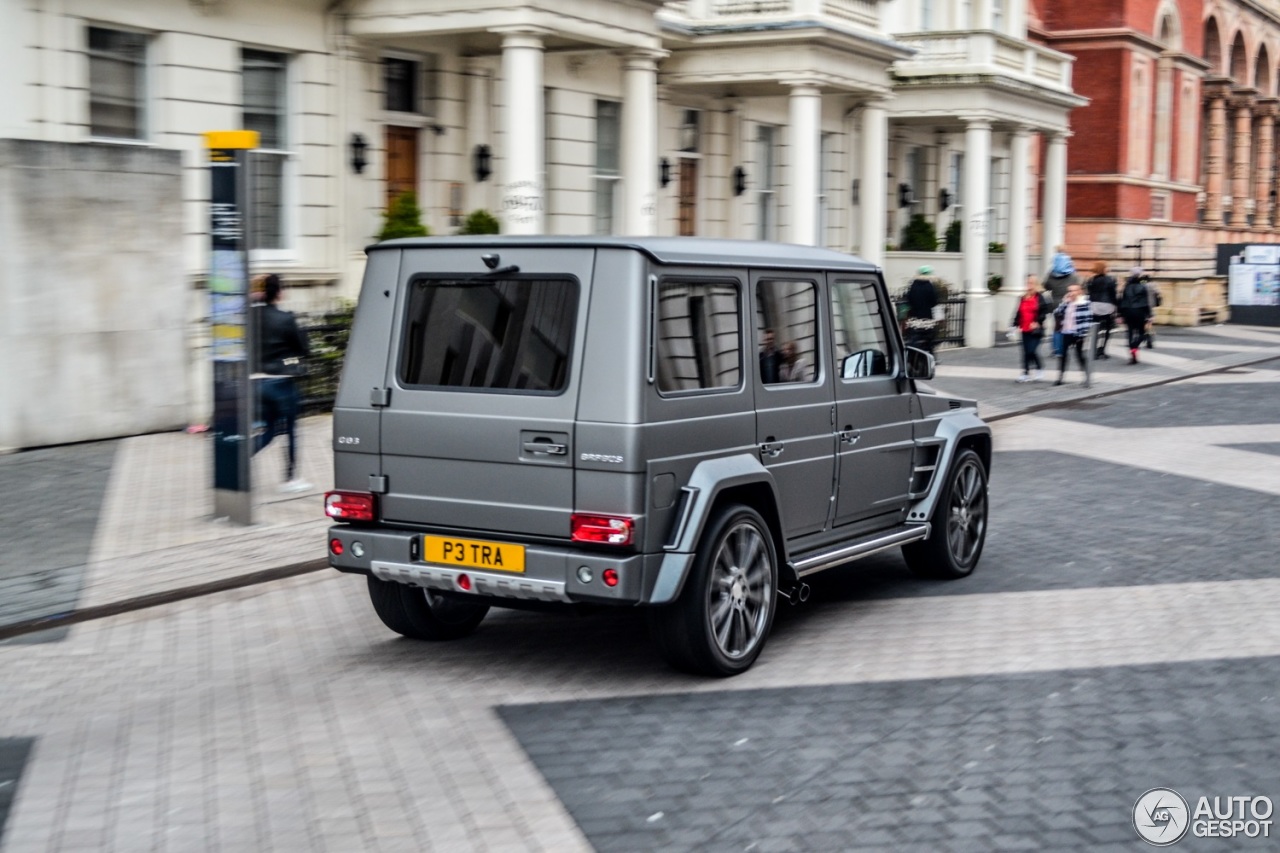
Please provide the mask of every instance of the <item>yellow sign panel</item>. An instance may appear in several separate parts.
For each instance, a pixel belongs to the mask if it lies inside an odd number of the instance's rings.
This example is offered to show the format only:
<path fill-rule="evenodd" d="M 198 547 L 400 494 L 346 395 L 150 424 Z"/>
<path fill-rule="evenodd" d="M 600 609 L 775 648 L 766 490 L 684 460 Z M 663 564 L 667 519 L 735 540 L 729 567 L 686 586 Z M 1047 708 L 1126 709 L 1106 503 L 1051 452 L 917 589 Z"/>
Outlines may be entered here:
<path fill-rule="evenodd" d="M 203 134 L 206 148 L 211 149 L 254 149 L 259 147 L 260 135 L 257 131 L 234 130 L 232 131 L 208 131 Z"/>
<path fill-rule="evenodd" d="M 452 567 L 461 567 L 508 572 L 523 573 L 525 569 L 525 547 L 520 545 L 434 536 L 423 536 L 423 558 L 425 562 Z"/>

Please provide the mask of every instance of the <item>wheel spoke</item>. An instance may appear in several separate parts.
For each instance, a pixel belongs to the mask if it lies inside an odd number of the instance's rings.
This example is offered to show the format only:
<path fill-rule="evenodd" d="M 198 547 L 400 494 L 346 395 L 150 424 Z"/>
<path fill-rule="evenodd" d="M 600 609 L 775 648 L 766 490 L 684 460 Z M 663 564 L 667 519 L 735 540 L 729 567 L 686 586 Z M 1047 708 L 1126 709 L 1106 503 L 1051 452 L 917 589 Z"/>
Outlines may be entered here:
<path fill-rule="evenodd" d="M 730 633 L 732 629 L 733 622 L 733 618 L 735 610 L 729 600 L 725 599 L 726 606 L 723 615 L 722 620 L 719 625 L 713 624 L 718 645 L 723 650 L 727 651 Z"/>

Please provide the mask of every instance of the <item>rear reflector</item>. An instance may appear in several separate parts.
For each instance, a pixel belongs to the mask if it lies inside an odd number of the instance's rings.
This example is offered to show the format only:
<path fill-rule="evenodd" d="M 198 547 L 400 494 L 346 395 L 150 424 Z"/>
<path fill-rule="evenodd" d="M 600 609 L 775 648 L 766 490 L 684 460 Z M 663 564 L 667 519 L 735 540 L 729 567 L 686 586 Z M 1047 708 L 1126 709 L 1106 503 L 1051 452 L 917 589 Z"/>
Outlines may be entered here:
<path fill-rule="evenodd" d="M 631 517 L 619 517 L 576 513 L 571 516 L 571 541 L 598 543 L 614 545 L 629 545 L 633 543 L 634 521 Z"/>
<path fill-rule="evenodd" d="M 336 538 L 331 539 L 329 544 L 331 553 L 337 556 L 341 556 L 344 552 L 344 545 L 340 538 Z"/>
<path fill-rule="evenodd" d="M 619 580 L 619 575 L 616 569 L 610 568 L 604 570 L 602 574 L 602 579 L 605 585 L 609 587 L 617 587 Z"/>
<path fill-rule="evenodd" d="M 341 521 L 375 521 L 374 495 L 367 493 L 333 491 L 325 494 L 325 512 L 328 517 Z"/>

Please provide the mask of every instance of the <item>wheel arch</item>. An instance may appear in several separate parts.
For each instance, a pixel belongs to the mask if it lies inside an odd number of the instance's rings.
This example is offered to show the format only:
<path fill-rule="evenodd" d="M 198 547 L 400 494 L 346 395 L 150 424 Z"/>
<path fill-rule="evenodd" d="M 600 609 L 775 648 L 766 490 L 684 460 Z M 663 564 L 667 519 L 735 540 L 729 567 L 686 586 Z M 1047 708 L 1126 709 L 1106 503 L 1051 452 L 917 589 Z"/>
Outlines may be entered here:
<path fill-rule="evenodd" d="M 652 604 L 670 603 L 678 598 L 691 567 L 699 543 L 711 518 L 724 506 L 735 503 L 751 506 L 765 521 L 774 544 L 780 575 L 787 564 L 776 483 L 766 468 L 753 456 L 743 454 L 704 461 L 696 467 L 685 490 L 687 496 L 684 516 L 679 523 L 677 540 L 670 545 L 662 559 L 647 599 Z"/>
<path fill-rule="evenodd" d="M 956 457 L 965 449 L 973 449 L 979 456 L 989 476 L 992 456 L 992 440 L 990 427 L 972 411 L 962 411 L 947 416 L 941 419 L 935 435 L 946 440 L 927 494 L 909 507 L 908 519 L 914 521 L 931 519 L 948 474 Z"/>

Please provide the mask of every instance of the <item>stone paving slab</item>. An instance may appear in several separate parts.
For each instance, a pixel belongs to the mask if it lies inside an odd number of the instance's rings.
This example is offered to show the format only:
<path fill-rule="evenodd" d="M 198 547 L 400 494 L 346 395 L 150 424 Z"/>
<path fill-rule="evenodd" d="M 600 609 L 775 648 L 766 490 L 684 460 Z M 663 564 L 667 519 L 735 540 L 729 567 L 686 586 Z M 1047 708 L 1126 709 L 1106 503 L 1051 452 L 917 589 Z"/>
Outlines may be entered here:
<path fill-rule="evenodd" d="M 668 695 L 502 706 L 499 712 L 596 850 L 794 850 L 1093 849 L 1106 844 L 1133 850 L 1141 844 L 1132 825 L 1133 802 L 1151 787 L 1168 786 L 1194 802 L 1200 795 L 1280 795 L 1280 741 L 1273 736 L 1280 719 L 1280 658 L 1061 671 L 1043 674 Z M 1274 849 L 1274 838 L 1230 841 L 1230 849 Z"/>
<path fill-rule="evenodd" d="M 6 821 L 14 798 L 19 788 L 22 772 L 31 750 L 33 738 L 0 738 L 0 844 L 3 844 Z"/>

